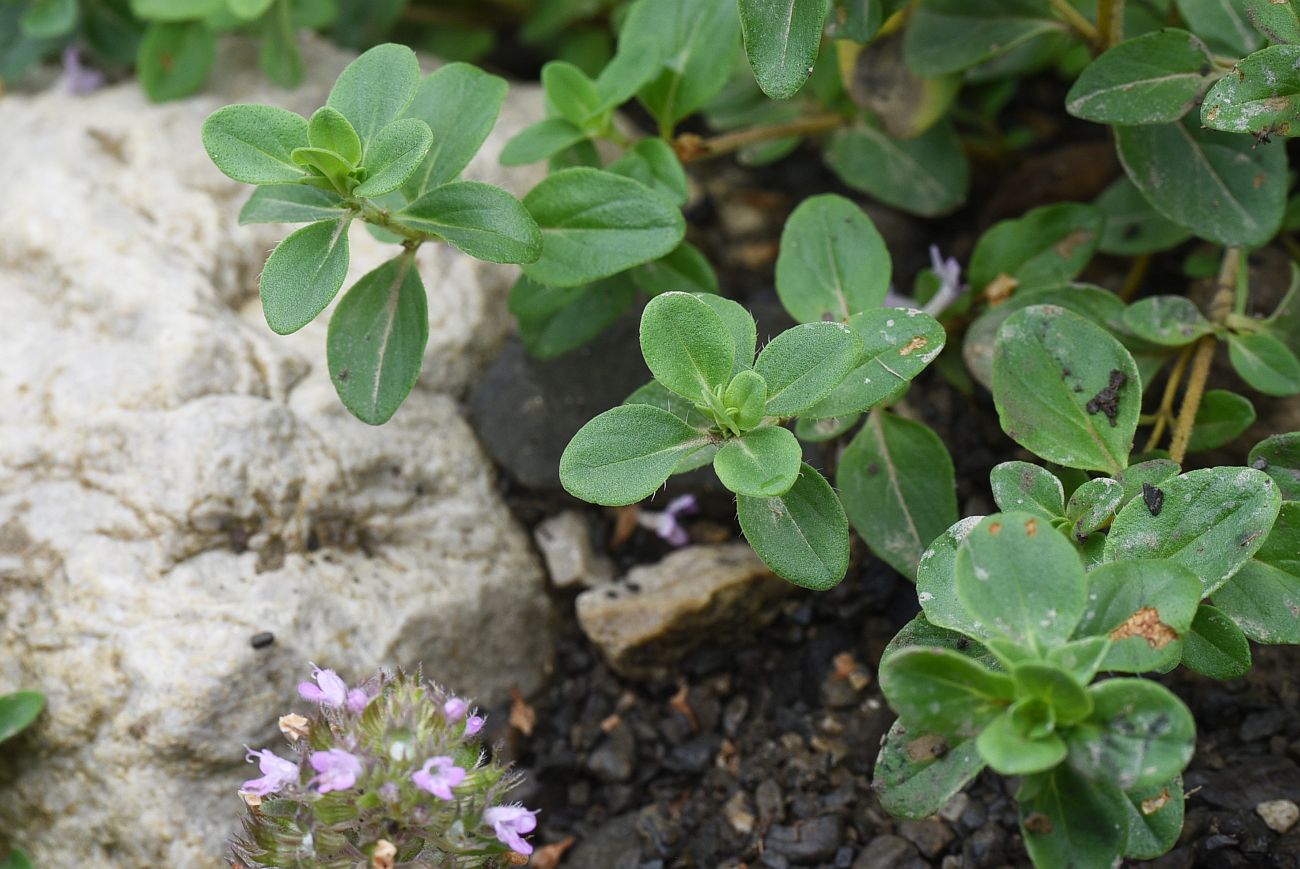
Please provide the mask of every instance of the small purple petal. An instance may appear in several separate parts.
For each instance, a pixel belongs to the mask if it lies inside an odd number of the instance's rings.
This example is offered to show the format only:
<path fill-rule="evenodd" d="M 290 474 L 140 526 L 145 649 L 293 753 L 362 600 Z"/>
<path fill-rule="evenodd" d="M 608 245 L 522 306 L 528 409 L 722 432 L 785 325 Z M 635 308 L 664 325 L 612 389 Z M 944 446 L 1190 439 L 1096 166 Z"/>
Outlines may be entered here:
<path fill-rule="evenodd" d="M 535 811 L 530 811 L 518 805 L 493 807 L 486 810 L 483 816 L 484 823 L 492 827 L 498 840 L 520 854 L 529 855 L 533 850 L 532 846 L 522 838 L 520 834 L 526 834 L 534 830 L 536 826 Z"/>
<path fill-rule="evenodd" d="M 62 57 L 64 70 L 63 83 L 67 91 L 75 95 L 82 95 L 93 91 L 103 86 L 105 79 L 104 73 L 83 64 L 81 54 L 81 50 L 78 46 L 70 45 L 65 50 Z"/>
<path fill-rule="evenodd" d="M 346 703 L 348 710 L 354 713 L 358 713 L 363 712 L 371 699 L 365 690 L 358 687 L 347 692 L 347 699 Z"/>
<path fill-rule="evenodd" d="M 327 751 L 314 752 L 309 758 L 312 766 L 319 774 L 310 781 L 320 793 L 349 789 L 355 785 L 357 777 L 363 773 L 363 767 L 359 758 L 341 749 L 331 749 Z"/>
<path fill-rule="evenodd" d="M 699 508 L 697 500 L 694 495 L 686 494 L 673 499 L 666 507 L 665 512 L 674 517 L 694 515 L 699 512 Z"/>
<path fill-rule="evenodd" d="M 245 781 L 241 790 L 247 793 L 263 796 L 280 790 L 287 785 L 299 781 L 299 768 L 297 764 L 279 757 L 271 751 L 266 749 L 255 751 L 248 749 L 245 757 L 248 762 L 258 761 L 262 777 Z"/>
<path fill-rule="evenodd" d="M 443 709 L 445 717 L 450 721 L 454 722 L 463 719 L 466 715 L 469 709 L 467 702 L 459 698 L 453 697 L 445 701 Z"/>
<path fill-rule="evenodd" d="M 465 732 L 465 736 L 473 736 L 479 733 L 482 729 L 485 723 L 485 718 L 478 715 L 471 715 L 466 719 Z"/>
<path fill-rule="evenodd" d="M 422 768 L 411 774 L 411 780 L 420 788 L 448 802 L 453 799 L 452 789 L 463 782 L 466 777 L 466 770 L 455 765 L 452 758 L 447 756 L 438 756 L 427 759 Z"/>

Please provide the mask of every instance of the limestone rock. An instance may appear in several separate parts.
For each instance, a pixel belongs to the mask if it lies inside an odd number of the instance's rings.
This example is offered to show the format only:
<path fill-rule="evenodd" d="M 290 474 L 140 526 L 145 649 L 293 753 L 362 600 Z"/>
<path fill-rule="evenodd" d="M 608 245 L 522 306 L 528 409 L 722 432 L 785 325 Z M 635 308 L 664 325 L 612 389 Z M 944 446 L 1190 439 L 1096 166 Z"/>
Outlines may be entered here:
<path fill-rule="evenodd" d="M 611 583 L 584 591 L 575 602 L 582 631 L 599 647 L 615 670 L 630 678 L 651 678 L 663 675 L 670 666 L 703 643 L 727 642 L 728 638 L 749 634 L 771 621 L 777 613 L 774 604 L 793 588 L 774 575 L 743 541 L 715 546 L 692 546 L 674 552 L 657 563 L 632 569 L 623 582 Z"/>
<path fill-rule="evenodd" d="M 36 687 L 49 693 L 48 711 L 0 762 L 0 828 L 43 866 L 219 866 L 240 805 L 234 790 L 251 772 L 241 746 L 279 745 L 276 717 L 294 707 L 294 686 L 314 661 L 354 680 L 381 665 L 424 665 L 429 676 L 483 702 L 538 689 L 552 655 L 549 605 L 537 559 L 495 491 L 494 474 L 454 401 L 510 329 L 504 301 L 515 270 L 480 263 L 444 246 L 425 245 L 419 261 L 430 299 L 431 335 L 422 383 L 390 424 L 375 430 L 352 419 L 335 398 L 325 365 L 326 315 L 291 338 L 277 337 L 262 322 L 255 277 L 285 226 L 238 227 L 235 216 L 250 190 L 221 177 L 200 147 L 199 126 L 212 110 L 231 101 L 274 102 L 304 113 L 319 105 L 350 55 L 314 40 L 305 46 L 308 85 L 288 94 L 263 83 L 248 44 L 226 45 L 208 93 L 189 101 L 152 107 L 133 82 L 80 98 L 54 92 L 4 98 L 0 174 L 7 200 L 0 212 L 0 673 L 0 691 Z M 493 136 L 465 175 L 523 191 L 538 179 L 539 168 L 507 177 L 495 162 L 503 141 L 544 113 L 537 89 L 515 87 Z M 355 228 L 350 281 L 380 263 L 394 251 Z"/>
<path fill-rule="evenodd" d="M 614 576 L 614 565 L 608 557 L 596 551 L 591 539 L 591 530 L 585 515 L 581 512 L 570 510 L 544 520 L 534 530 L 534 539 L 541 554 L 552 584 L 559 589 L 580 589 L 607 582 Z"/>

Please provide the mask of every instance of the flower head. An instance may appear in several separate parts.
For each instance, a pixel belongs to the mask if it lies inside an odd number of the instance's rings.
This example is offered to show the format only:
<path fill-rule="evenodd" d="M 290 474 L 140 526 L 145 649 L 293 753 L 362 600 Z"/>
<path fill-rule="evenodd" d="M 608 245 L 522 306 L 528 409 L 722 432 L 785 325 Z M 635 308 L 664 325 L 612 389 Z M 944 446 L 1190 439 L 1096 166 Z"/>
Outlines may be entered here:
<path fill-rule="evenodd" d="M 85 64 L 82 57 L 82 49 L 75 45 L 69 45 L 64 51 L 62 59 L 63 63 L 63 83 L 68 92 L 77 95 L 89 93 L 103 86 L 106 80 L 103 72 Z"/>
<path fill-rule="evenodd" d="M 451 790 L 466 779 L 466 770 L 455 765 L 453 758 L 446 756 L 435 756 L 426 760 L 421 769 L 411 774 L 410 778 L 418 787 L 444 800 L 453 800 L 453 795 Z"/>
<path fill-rule="evenodd" d="M 669 502 L 665 510 L 660 512 L 644 510 L 638 515 L 638 523 L 649 530 L 673 546 L 679 548 L 689 543 L 689 537 L 685 528 L 679 521 L 680 517 L 693 515 L 699 511 L 698 503 L 694 496 L 687 494 L 678 497 Z"/>
<path fill-rule="evenodd" d="M 298 692 L 306 700 L 334 708 L 340 708 L 346 705 L 349 699 L 349 692 L 346 684 L 333 670 L 317 668 L 313 663 L 313 677 L 315 684 L 306 680 L 298 685 Z"/>
<path fill-rule="evenodd" d="M 245 781 L 241 789 L 245 793 L 252 794 L 260 797 L 276 792 L 299 779 L 299 765 L 278 756 L 268 749 L 256 751 L 248 749 L 245 757 L 248 762 L 258 762 L 262 777 Z"/>
<path fill-rule="evenodd" d="M 444 702 L 443 708 L 444 714 L 448 721 L 453 722 L 459 721 L 465 717 L 469 709 L 468 703 L 464 700 L 456 697 L 451 697 Z"/>
<path fill-rule="evenodd" d="M 349 789 L 355 785 L 357 777 L 362 774 L 363 768 L 359 758 L 341 749 L 313 752 L 310 757 L 310 764 L 319 774 L 310 781 L 320 793 L 325 793 Z"/>
<path fill-rule="evenodd" d="M 354 713 L 359 713 L 364 711 L 371 698 L 369 694 L 362 688 L 355 688 L 348 691 L 346 695 L 346 705 L 348 710 Z"/>
<path fill-rule="evenodd" d="M 482 729 L 485 723 L 485 718 L 476 714 L 467 716 L 465 724 L 465 736 L 472 736 L 477 735 Z"/>
<path fill-rule="evenodd" d="M 532 846 L 522 838 L 522 834 L 527 834 L 536 828 L 536 811 L 530 811 L 519 805 L 493 806 L 483 813 L 483 822 L 492 827 L 498 840 L 520 854 L 529 855 L 533 850 Z"/>

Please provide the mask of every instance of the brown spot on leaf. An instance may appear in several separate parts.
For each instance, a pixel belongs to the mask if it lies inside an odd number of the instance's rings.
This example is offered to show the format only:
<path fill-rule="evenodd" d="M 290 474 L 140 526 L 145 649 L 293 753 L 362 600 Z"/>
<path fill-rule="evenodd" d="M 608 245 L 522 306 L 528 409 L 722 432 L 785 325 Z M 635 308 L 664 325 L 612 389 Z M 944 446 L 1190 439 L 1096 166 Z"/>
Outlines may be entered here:
<path fill-rule="evenodd" d="M 1113 428 L 1117 425 L 1119 390 L 1127 380 L 1127 374 L 1117 369 L 1111 369 L 1108 385 L 1087 402 L 1085 410 L 1090 414 L 1104 413 Z"/>
<path fill-rule="evenodd" d="M 1178 634 L 1171 628 L 1160 620 L 1158 611 L 1152 607 L 1142 607 L 1111 632 L 1110 637 L 1114 642 L 1133 637 L 1142 637 L 1147 643 L 1152 649 L 1162 649 L 1178 638 Z"/>
<path fill-rule="evenodd" d="M 925 348 L 928 343 L 927 339 L 922 336 L 915 336 L 910 342 L 899 349 L 899 356 L 908 356 L 913 352 Z"/>
<path fill-rule="evenodd" d="M 1171 798 L 1170 791 L 1166 788 L 1161 793 L 1154 797 L 1142 800 L 1141 807 L 1142 813 L 1147 816 L 1151 815 L 1159 811 L 1166 806 Z"/>
<path fill-rule="evenodd" d="M 948 744 L 942 737 L 935 735 L 925 735 L 909 741 L 905 746 L 905 751 L 909 759 L 914 763 L 927 763 L 944 757 L 948 751 Z"/>
<path fill-rule="evenodd" d="M 1026 534 L 1031 538 L 1036 536 L 1038 529 L 1038 524 L 1036 518 L 1030 518 L 1025 524 Z"/>
<path fill-rule="evenodd" d="M 1253 187 L 1257 190 L 1262 187 L 1267 179 L 1263 173 L 1259 173 L 1253 180 Z"/>
<path fill-rule="evenodd" d="M 1018 279 L 1002 273 L 992 280 L 983 291 L 983 295 L 987 302 L 993 307 L 1007 300 L 1019 285 Z"/>
<path fill-rule="evenodd" d="M 1002 524 L 999 522 L 994 522 L 989 525 L 988 531 L 991 536 L 997 536 L 1002 529 Z"/>
<path fill-rule="evenodd" d="M 1024 823 L 1025 829 L 1032 833 L 1041 834 L 1050 834 L 1053 830 L 1053 825 L 1050 819 L 1044 814 L 1039 812 L 1035 812 L 1028 815 L 1025 819 Z"/>
<path fill-rule="evenodd" d="M 1068 260 L 1078 247 L 1091 241 L 1095 234 L 1089 230 L 1080 229 L 1070 233 L 1055 245 L 1054 250 L 1063 260 Z"/>

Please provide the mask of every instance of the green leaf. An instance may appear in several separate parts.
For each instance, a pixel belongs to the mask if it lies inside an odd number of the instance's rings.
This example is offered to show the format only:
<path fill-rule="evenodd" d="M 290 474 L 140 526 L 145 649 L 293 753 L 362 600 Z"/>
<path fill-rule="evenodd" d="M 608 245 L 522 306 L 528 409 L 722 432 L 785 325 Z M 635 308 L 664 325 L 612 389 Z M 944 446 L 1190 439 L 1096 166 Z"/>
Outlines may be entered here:
<path fill-rule="evenodd" d="M 1105 560 L 1116 561 L 1169 558 L 1189 568 L 1201 579 L 1204 595 L 1211 595 L 1230 578 L 1261 548 L 1282 504 L 1277 487 L 1267 475 L 1253 469 L 1224 467 L 1193 470 L 1163 484 L 1163 505 L 1155 517 L 1141 498 L 1133 500 L 1119 512 L 1111 527 L 1105 547 Z"/>
<path fill-rule="evenodd" d="M 600 72 L 595 82 L 604 106 L 611 108 L 619 106 L 628 101 L 644 86 L 659 75 L 663 64 L 658 48 L 647 43 L 631 44 L 625 42 Z"/>
<path fill-rule="evenodd" d="M 1094 255 L 1102 232 L 1103 220 L 1101 213 L 1091 206 L 1077 203 L 1064 203 L 1033 209 L 1022 217 L 998 223 L 979 239 L 971 258 L 969 276 L 972 287 L 984 288 L 1001 274 L 1016 278 L 1021 289 L 1028 289 L 1057 285 L 1070 280 L 1082 271 Z"/>
<path fill-rule="evenodd" d="M 718 280 L 707 258 L 691 243 L 683 241 L 677 248 L 659 259 L 636 267 L 629 272 L 631 278 L 638 288 L 652 296 L 677 290 L 695 293 L 717 294 L 719 290 Z"/>
<path fill-rule="evenodd" d="M 1211 605 L 1201 604 L 1191 630 L 1185 640 L 1182 660 L 1184 665 L 1196 672 L 1217 680 L 1228 680 L 1243 676 L 1250 668 L 1251 654 L 1248 640 L 1239 627 L 1226 615 Z"/>
<path fill-rule="evenodd" d="M 960 742 L 954 745 L 933 734 L 923 734 L 909 729 L 897 720 L 884 739 L 875 767 L 872 785 L 882 805 L 891 815 L 918 820 L 934 815 L 958 792 L 977 776 L 985 765 L 973 741 Z"/>
<path fill-rule="evenodd" d="M 734 0 L 637 0 L 628 11 L 620 32 L 619 53 L 644 51 L 661 59 L 662 71 L 638 91 L 639 98 L 664 130 L 670 130 L 677 122 L 701 108 L 724 87 L 732 68 L 731 61 L 737 46 L 740 28 Z"/>
<path fill-rule="evenodd" d="M 702 400 L 707 393 L 715 392 L 730 380 L 735 356 L 734 341 L 725 323 L 704 300 L 692 294 L 673 292 L 653 298 L 643 312 L 640 328 L 640 344 L 647 364 L 656 380 L 683 397 L 697 401 Z"/>
<path fill-rule="evenodd" d="M 295 88 L 303 79 L 303 61 L 297 46 L 294 20 L 290 0 L 275 0 L 275 6 L 262 21 L 259 51 L 259 65 L 269 80 L 280 87 Z"/>
<path fill-rule="evenodd" d="M 1300 506 L 1300 502 L 1283 502 L 1279 515 L 1264 544 L 1252 559 L 1227 583 L 1215 592 L 1214 604 L 1250 638 L 1263 643 L 1300 643 Z"/>
<path fill-rule="evenodd" d="M 994 719 L 978 736 L 976 744 L 982 759 L 995 771 L 1003 775 L 1023 775 L 1041 772 L 1057 766 L 1067 756 L 1066 744 L 1057 733 L 1048 733 L 1036 738 L 1031 738 L 1021 733 L 1014 722 L 1012 714 L 1008 711 Z"/>
<path fill-rule="evenodd" d="M 1069 867 L 1073 869 L 1111 869 L 1123 851 L 1126 838 L 1127 820 L 1124 796 L 1112 783 L 1086 779 L 1065 763 L 1051 771 L 1025 780 L 1016 795 L 1019 805 L 1021 833 L 1027 850 L 1035 865 L 1043 867 Z"/>
<path fill-rule="evenodd" d="M 1129 352 L 1107 331 L 1080 316 L 1057 306 L 1039 305 L 1016 312 L 999 328 L 992 369 L 993 394 L 1003 429 L 1013 440 L 1046 460 L 1069 467 L 1118 473 L 1126 467 L 1140 410 L 1141 392 L 1137 368 Z"/>
<path fill-rule="evenodd" d="M 1183 296 L 1171 295 L 1162 295 L 1144 298 L 1126 308 L 1123 317 L 1124 326 L 1131 332 L 1144 340 L 1164 346 L 1182 347 L 1213 331 L 1213 327 L 1192 301 Z"/>
<path fill-rule="evenodd" d="M 1082 684 L 1086 684 L 1092 680 L 1100 668 L 1109 649 L 1111 642 L 1108 636 L 1090 636 L 1075 640 L 1052 648 L 1047 655 L 1047 661 L 1071 674 Z"/>
<path fill-rule="evenodd" d="M 757 328 L 754 320 L 745 307 L 734 301 L 710 294 L 694 293 L 696 297 L 714 311 L 723 322 L 731 336 L 736 353 L 732 371 L 736 373 L 753 367 L 757 344 Z"/>
<path fill-rule="evenodd" d="M 1088 717 L 1093 711 L 1093 699 L 1075 678 L 1055 665 L 1031 660 L 1017 665 L 1012 673 L 1017 699 L 1034 698 L 1052 709 L 1057 725 L 1072 725 Z"/>
<path fill-rule="evenodd" d="M 509 140 L 503 148 L 499 159 L 503 166 L 520 166 L 547 159 L 589 138 L 586 132 L 563 119 L 547 119 L 527 127 Z"/>
<path fill-rule="evenodd" d="M 1115 127 L 1119 157 L 1129 177 L 1159 214 L 1194 231 L 1200 237 L 1224 245 L 1257 246 L 1273 238 L 1281 222 L 1285 205 L 1286 150 L 1280 145 L 1257 144 L 1252 138 L 1199 129 L 1182 122 L 1175 124 Z"/>
<path fill-rule="evenodd" d="M 738 371 L 728 385 L 723 396 L 723 405 L 727 412 L 744 431 L 757 427 L 764 419 L 767 393 L 767 386 L 762 376 L 751 370 Z"/>
<path fill-rule="evenodd" d="M 1131 256 L 1162 251 L 1175 246 L 1190 237 L 1190 231 L 1155 211 L 1127 175 L 1114 181 L 1093 203 L 1103 214 L 1105 222 L 1099 249 L 1102 253 Z"/>
<path fill-rule="evenodd" d="M 904 575 L 915 579 L 919 562 L 928 545 L 958 519 L 953 463 L 942 441 L 926 425 L 878 410 L 869 415 L 866 423 L 842 455 L 836 479 L 846 511 L 854 527 L 875 553 Z"/>
<path fill-rule="evenodd" d="M 953 741 L 973 738 L 1008 706 L 1015 694 L 1011 677 L 993 671 L 960 653 L 938 648 L 913 647 L 901 650 L 883 660 L 879 672 L 880 686 L 891 707 L 899 713 L 899 718 L 907 728 L 936 734 Z"/>
<path fill-rule="evenodd" d="M 379 425 L 391 418 L 418 380 L 429 330 L 426 294 L 413 255 L 404 253 L 368 273 L 348 290 L 332 315 L 328 330 L 327 355 L 331 379 L 342 402 L 357 418 L 371 425 Z"/>
<path fill-rule="evenodd" d="M 994 501 L 1001 510 L 1025 512 L 1039 516 L 1051 522 L 1065 517 L 1065 501 L 1063 487 L 1060 480 L 1048 470 L 1030 463 L 1018 461 L 1009 461 L 995 466 L 990 473 L 990 482 Z"/>
<path fill-rule="evenodd" d="M 1190 630 L 1202 595 L 1201 585 L 1195 573 L 1172 560 L 1149 560 L 1140 562 L 1115 562 L 1098 566 L 1089 575 L 1088 604 L 1075 635 L 1080 637 L 1097 636 L 1110 637 L 1111 643 L 1102 666 L 1105 670 L 1136 673 L 1166 669 L 1181 659 L 1183 639 Z"/>
<path fill-rule="evenodd" d="M 1051 16 L 1047 5 L 1029 0 L 982 0 L 977 4 L 964 0 L 923 0 L 914 10 L 904 37 L 905 56 L 909 67 L 921 77 L 934 78 L 960 71 L 996 57 L 1042 35 L 1066 30 L 1063 22 Z"/>
<path fill-rule="evenodd" d="M 608 171 L 631 178 L 662 195 L 678 209 L 686 204 L 688 197 L 687 175 L 676 153 L 668 143 L 659 138 L 646 138 L 637 142 L 618 159 L 606 167 Z"/>
<path fill-rule="evenodd" d="M 0 869 L 34 869 L 33 864 L 25 853 L 16 848 L 9 851 L 4 863 L 0 865 Z"/>
<path fill-rule="evenodd" d="M 1300 61 L 1300 45 L 1275 45 L 1257 51 L 1240 60 L 1229 74 L 1225 75 L 1211 88 L 1202 105 L 1201 118 L 1205 125 L 1214 129 L 1238 133 L 1300 135 L 1300 72 L 1296 69 Z"/>
<path fill-rule="evenodd" d="M 881 655 L 882 662 L 904 649 L 919 647 L 955 651 L 991 669 L 998 670 L 1002 665 L 1000 660 L 986 647 L 961 633 L 932 625 L 923 614 L 919 614 L 903 626 L 887 645 Z"/>
<path fill-rule="evenodd" d="M 411 117 L 393 121 L 376 134 L 366 151 L 363 164 L 368 173 L 366 178 L 354 191 L 356 196 L 374 198 L 397 189 L 404 184 L 424 161 L 433 143 L 432 132 L 423 121 Z"/>
<path fill-rule="evenodd" d="M 307 147 L 294 149 L 290 158 L 298 165 L 308 167 L 314 170 L 309 180 L 316 182 L 324 178 L 333 189 L 345 191 L 349 189 L 354 168 L 333 152 L 318 148 Z"/>
<path fill-rule="evenodd" d="M 1227 444 L 1245 432 L 1256 419 L 1256 413 L 1253 404 L 1245 397 L 1226 390 L 1215 390 L 1205 392 L 1196 414 L 1194 425 L 1187 448 L 1190 453 L 1214 449 Z"/>
<path fill-rule="evenodd" d="M 552 60 L 542 66 L 541 80 L 549 107 L 556 113 L 575 126 L 586 129 L 588 121 L 603 111 L 603 102 L 594 82 L 573 64 L 559 60 Z"/>
<path fill-rule="evenodd" d="M 1138 790 L 1165 783 L 1183 770 L 1191 757 L 1195 746 L 1195 723 L 1189 710 L 1171 691 L 1154 681 L 1118 677 L 1093 685 L 1089 690 L 1095 707 L 1087 722 L 1075 728 L 1068 736 L 1070 766 L 1093 781 L 1112 782 L 1122 790 Z"/>
<path fill-rule="evenodd" d="M 794 486 L 782 496 L 770 498 L 738 497 L 738 516 L 741 529 L 759 557 L 778 575 L 796 585 L 818 591 L 826 590 L 838 584 L 847 572 L 849 553 L 848 523 L 838 498 L 824 478 L 813 468 L 804 463 Z"/>
<path fill-rule="evenodd" d="M 1090 480 L 1079 487 L 1071 496 L 1066 509 L 1066 518 L 1071 524 L 1071 532 L 1077 542 L 1081 543 L 1093 533 L 1109 524 L 1122 503 L 1123 486 L 1119 481 L 1104 477 Z"/>
<path fill-rule="evenodd" d="M 160 22 L 174 22 L 205 18 L 219 10 L 224 4 L 224 0 L 131 0 L 131 11 L 137 18 Z"/>
<path fill-rule="evenodd" d="M 247 20 L 252 20 L 261 17 L 270 7 L 275 0 L 226 0 L 226 6 L 238 17 Z"/>
<path fill-rule="evenodd" d="M 350 216 L 310 224 L 297 230 L 282 241 L 271 254 L 262 272 L 260 289 L 264 312 L 268 325 L 279 334 L 290 334 L 311 322 L 334 298 L 343 284 L 349 264 L 349 248 L 347 232 Z"/>
<path fill-rule="evenodd" d="M 1066 110 L 1074 116 L 1099 123 L 1128 125 L 1168 123 L 1179 120 L 1192 109 L 1207 86 L 1212 68 L 1211 52 L 1198 37 L 1184 30 L 1169 28 L 1126 40 L 1098 57 L 1079 76 L 1066 98 Z"/>
<path fill-rule="evenodd" d="M 808 418 L 839 417 L 868 410 L 901 394 L 910 382 L 934 360 L 945 346 L 946 335 L 941 324 L 929 315 L 910 309 L 876 308 L 850 317 L 848 325 L 864 343 L 865 351 L 857 366 L 830 394 L 803 413 Z"/>
<path fill-rule="evenodd" d="M 960 520 L 936 538 L 919 559 L 916 572 L 918 597 L 926 618 L 933 625 L 982 639 L 992 635 L 988 628 L 971 614 L 958 595 L 956 577 L 956 558 L 962 542 L 984 517 L 972 516 Z"/>
<path fill-rule="evenodd" d="M 881 130 L 867 124 L 860 124 L 838 130 L 831 137 L 823 155 L 830 167 L 847 186 L 871 195 L 886 204 L 919 216 L 932 217 L 950 212 L 964 203 L 969 185 L 969 161 L 951 124 L 941 121 L 918 137 L 905 141 L 891 139 Z"/>
<path fill-rule="evenodd" d="M 392 216 L 394 220 L 404 226 L 441 237 L 459 249 L 481 260 L 499 263 L 529 263 L 537 261 L 542 251 L 542 238 L 536 223 L 523 204 L 501 188 L 480 182 L 462 181 L 448 183 L 435 188 Z"/>
<path fill-rule="evenodd" d="M 811 74 L 821 46 L 822 31 L 827 9 L 827 0 L 740 0 L 738 5 L 744 45 L 756 79 L 765 94 L 774 100 L 790 99 L 800 89 Z"/>
<path fill-rule="evenodd" d="M 76 27 L 78 16 L 78 6 L 76 0 L 34 0 L 26 9 L 20 20 L 20 28 L 23 35 L 35 39 L 42 39 L 62 36 L 70 32 Z"/>
<path fill-rule="evenodd" d="M 1284 499 L 1290 501 L 1300 501 L 1300 432 L 1291 432 L 1271 436 L 1253 447 L 1248 457 L 1248 462 L 1252 468 L 1263 471 L 1275 481 Z"/>
<path fill-rule="evenodd" d="M 821 443 L 837 439 L 852 429 L 861 419 L 861 414 L 852 414 L 842 417 L 829 417 L 822 419 L 813 419 L 807 416 L 801 416 L 796 420 L 795 431 L 796 436 L 802 441 L 810 443 Z"/>
<path fill-rule="evenodd" d="M 537 281 L 557 286 L 571 286 L 590 282 L 664 256 L 674 250 L 683 239 L 685 228 L 681 213 L 644 185 L 616 174 L 589 168 L 570 168 L 550 175 L 529 192 L 523 202 L 542 230 L 543 250 L 540 260 L 525 267 L 525 273 Z"/>
<path fill-rule="evenodd" d="M 1250 333 L 1228 336 L 1229 359 L 1234 369 L 1249 385 L 1263 393 L 1276 396 L 1289 396 L 1300 393 L 1300 359 L 1283 343 L 1273 336 L 1263 333 Z"/>
<path fill-rule="evenodd" d="M 1123 502 L 1126 505 L 1135 498 L 1143 494 L 1143 484 L 1158 487 L 1179 474 L 1182 468 L 1176 463 L 1167 459 L 1154 459 L 1131 465 L 1117 476 L 1124 487 Z"/>
<path fill-rule="evenodd" d="M 1213 48 L 1222 49 L 1237 56 L 1244 55 L 1258 48 L 1262 41 L 1252 26 L 1246 10 L 1246 0 L 1174 0 L 1179 12 L 1192 30 L 1206 40 Z"/>
<path fill-rule="evenodd" d="M 644 500 L 660 487 L 683 458 L 710 442 L 709 437 L 666 410 L 646 404 L 631 404 L 613 408 L 592 419 L 577 432 L 562 454 L 559 470 L 562 485 L 572 495 L 588 502 L 609 506 L 620 506 Z"/>
<path fill-rule="evenodd" d="M 776 416 L 792 416 L 812 406 L 827 395 L 855 368 L 863 350 L 863 342 L 847 326 L 837 323 L 825 322 L 800 324 L 778 335 L 765 346 L 756 359 L 755 370 L 764 377 L 768 385 L 767 413 Z"/>
<path fill-rule="evenodd" d="M 614 322 L 634 301 L 636 289 L 623 274 L 584 286 L 561 288 L 551 287 L 534 282 L 526 276 L 521 276 L 510 292 L 509 308 L 518 320 L 521 339 L 533 356 L 543 359 L 559 356 L 587 343 Z"/>
<path fill-rule="evenodd" d="M 852 315 L 877 308 L 883 303 L 890 286 L 891 260 L 883 239 L 870 218 L 850 200 L 833 193 L 806 198 L 790 216 L 783 230 L 776 268 L 776 288 L 783 305 L 797 321 L 810 323 L 830 319 L 847 322 Z"/>
<path fill-rule="evenodd" d="M 200 22 L 164 23 L 154 21 L 149 24 L 140 42 L 136 63 L 140 83 L 151 101 L 160 102 L 176 99 L 192 94 L 200 89 L 206 79 L 215 57 L 215 34 Z"/>
<path fill-rule="evenodd" d="M 327 106 L 319 109 L 309 118 L 308 135 L 308 142 L 313 147 L 333 152 L 354 166 L 360 162 L 362 154 L 361 142 L 356 132 L 348 120 L 338 111 Z"/>
<path fill-rule="evenodd" d="M 1278 2 L 1278 0 L 1245 0 L 1246 10 L 1251 21 L 1259 32 L 1272 41 L 1280 43 L 1300 43 L 1300 12 L 1294 2 Z"/>
<path fill-rule="evenodd" d="M 19 691 L 0 695 L 0 742 L 7 740 L 28 727 L 35 721 L 45 706 L 45 698 L 42 693 L 34 691 Z"/>
<path fill-rule="evenodd" d="M 1183 827 L 1185 800 L 1181 775 L 1167 783 L 1126 793 L 1129 819 L 1125 855 L 1142 860 L 1154 859 L 1166 853 L 1176 844 Z"/>
<path fill-rule="evenodd" d="M 339 219 L 348 211 L 341 198 L 334 191 L 302 184 L 267 184 L 256 188 L 240 212 L 239 221 L 240 225 L 270 223 L 297 223 Z"/>
<path fill-rule="evenodd" d="M 967 611 L 990 631 L 1023 646 L 1048 646 L 1068 639 L 1085 610 L 1086 578 L 1082 562 L 1071 543 L 1039 518 L 1026 513 L 1010 512 L 987 516 L 965 537 L 957 553 L 955 571 L 957 595 Z"/>
<path fill-rule="evenodd" d="M 339 76 L 328 97 L 327 105 L 341 112 L 351 123 L 360 138 L 364 152 L 363 163 L 368 159 L 371 144 L 383 129 L 402 116 L 412 101 L 419 82 L 420 73 L 418 61 L 413 51 L 406 46 L 388 43 L 370 49 L 351 62 Z"/>
<path fill-rule="evenodd" d="M 798 478 L 802 462 L 802 449 L 794 435 L 787 429 L 777 426 L 765 426 L 747 432 L 741 437 L 727 440 L 714 458 L 714 469 L 725 487 L 736 494 L 757 498 L 768 498 L 783 495 L 792 487 Z"/>
<path fill-rule="evenodd" d="M 427 76 L 420 83 L 403 117 L 419 119 L 429 125 L 433 135 L 433 145 L 422 164 L 405 183 L 403 190 L 409 200 L 415 200 L 431 189 L 454 180 L 471 161 L 495 125 L 508 88 L 505 80 L 466 63 L 449 63 Z"/>
<path fill-rule="evenodd" d="M 307 173 L 291 159 L 293 151 L 308 144 L 308 121 L 299 115 L 278 107 L 246 104 L 225 106 L 208 117 L 202 127 L 202 140 L 209 157 L 224 174 L 236 181 L 258 185 L 300 181 Z"/>

